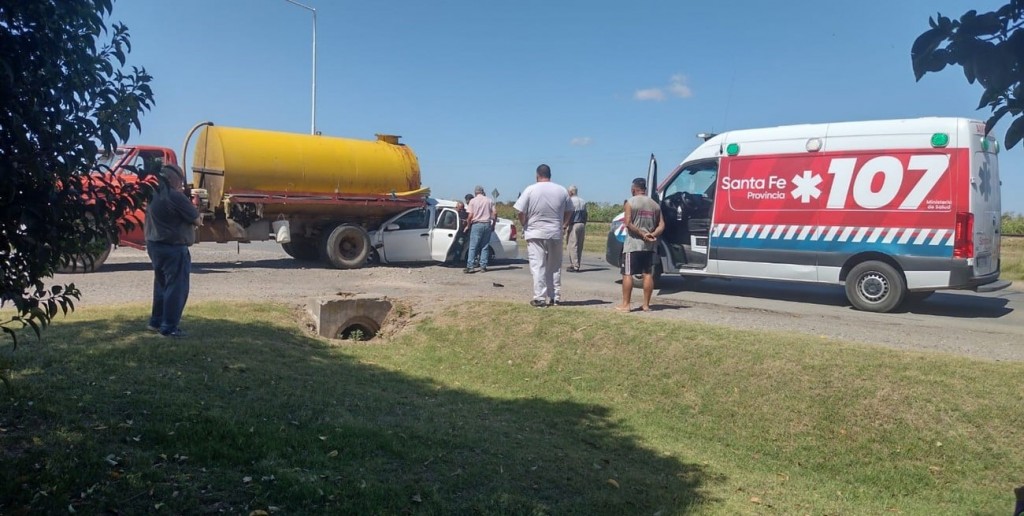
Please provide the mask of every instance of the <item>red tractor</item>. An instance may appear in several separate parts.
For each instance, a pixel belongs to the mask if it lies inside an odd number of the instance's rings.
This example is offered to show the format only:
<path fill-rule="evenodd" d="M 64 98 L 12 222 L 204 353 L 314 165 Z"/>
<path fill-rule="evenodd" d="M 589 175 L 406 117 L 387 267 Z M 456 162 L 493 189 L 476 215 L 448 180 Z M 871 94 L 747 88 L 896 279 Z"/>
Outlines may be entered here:
<path fill-rule="evenodd" d="M 114 185 L 138 183 L 141 179 L 154 181 L 162 166 L 166 164 L 177 164 L 177 157 L 174 151 L 164 147 L 140 145 L 120 146 L 112 153 L 102 155 L 98 158 L 97 170 L 89 174 L 90 180 Z M 145 207 L 140 207 L 126 216 L 121 222 L 130 222 L 131 228 L 127 229 L 126 224 L 121 224 L 118 236 L 118 244 L 141 250 L 145 248 L 145 239 L 143 229 L 145 214 Z M 112 239 L 105 242 L 97 242 L 97 252 L 90 257 L 81 257 L 66 264 L 59 272 L 66 273 L 92 272 L 99 268 L 108 257 L 114 246 Z"/>

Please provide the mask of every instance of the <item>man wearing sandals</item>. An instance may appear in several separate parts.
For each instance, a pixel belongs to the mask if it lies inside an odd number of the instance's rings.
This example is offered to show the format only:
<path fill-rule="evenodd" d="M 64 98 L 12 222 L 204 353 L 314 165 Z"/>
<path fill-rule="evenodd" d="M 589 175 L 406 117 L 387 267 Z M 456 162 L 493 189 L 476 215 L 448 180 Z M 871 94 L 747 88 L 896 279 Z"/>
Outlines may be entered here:
<path fill-rule="evenodd" d="M 632 197 L 625 202 L 623 223 L 626 229 L 626 234 L 620 268 L 622 276 L 622 303 L 614 308 L 619 311 L 628 313 L 631 309 L 631 295 L 633 287 L 633 274 L 643 274 L 643 302 L 640 308 L 644 311 L 650 311 L 650 301 L 653 294 L 653 272 L 656 255 L 657 238 L 664 232 L 664 223 L 658 203 L 646 195 L 647 187 L 645 178 L 637 178 L 632 181 L 631 190 Z"/>

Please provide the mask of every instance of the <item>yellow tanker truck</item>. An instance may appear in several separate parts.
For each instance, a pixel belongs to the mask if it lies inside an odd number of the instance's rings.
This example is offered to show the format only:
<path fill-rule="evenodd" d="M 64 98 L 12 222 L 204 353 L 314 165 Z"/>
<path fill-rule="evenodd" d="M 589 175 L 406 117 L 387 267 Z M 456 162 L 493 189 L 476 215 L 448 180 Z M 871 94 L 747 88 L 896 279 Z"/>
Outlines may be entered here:
<path fill-rule="evenodd" d="M 372 249 L 367 229 L 374 228 L 393 215 L 428 203 L 429 189 L 422 188 L 418 161 L 413 151 L 391 135 L 377 135 L 376 141 L 371 141 L 219 126 L 204 122 L 193 127 L 186 138 L 183 152 L 187 152 L 190 141 L 195 137 L 192 196 L 204 218 L 204 224 L 199 230 L 198 241 L 241 242 L 276 239 L 287 253 L 296 259 L 321 260 L 336 268 L 356 268 L 364 265 Z"/>

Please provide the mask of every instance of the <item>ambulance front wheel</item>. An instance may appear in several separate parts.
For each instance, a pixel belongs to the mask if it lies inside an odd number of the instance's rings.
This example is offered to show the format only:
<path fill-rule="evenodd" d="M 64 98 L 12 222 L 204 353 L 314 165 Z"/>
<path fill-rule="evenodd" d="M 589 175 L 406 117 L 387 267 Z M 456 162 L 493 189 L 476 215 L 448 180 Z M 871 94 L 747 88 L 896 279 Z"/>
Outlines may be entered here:
<path fill-rule="evenodd" d="M 852 269 L 846 279 L 845 286 L 847 296 L 852 305 L 858 310 L 883 313 L 891 311 L 901 304 L 906 294 L 906 286 L 902 275 L 894 268 L 887 263 L 876 261 L 868 261 L 859 264 Z"/>

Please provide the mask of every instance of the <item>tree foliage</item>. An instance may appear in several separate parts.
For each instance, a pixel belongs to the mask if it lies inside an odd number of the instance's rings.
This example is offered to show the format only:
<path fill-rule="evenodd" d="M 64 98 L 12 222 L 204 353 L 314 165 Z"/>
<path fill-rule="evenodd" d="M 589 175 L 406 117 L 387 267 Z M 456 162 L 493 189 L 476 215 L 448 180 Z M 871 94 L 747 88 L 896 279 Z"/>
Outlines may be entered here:
<path fill-rule="evenodd" d="M 951 19 L 939 13 L 935 18 L 929 18 L 930 29 L 921 34 L 913 44 L 911 52 L 913 70 L 918 81 L 927 73 L 940 71 L 950 65 L 960 65 L 968 82 L 974 84 L 976 80 L 984 89 L 977 110 L 988 106 L 992 113 L 986 124 L 986 131 L 990 131 L 1007 113 L 1014 119 L 1005 136 L 1005 148 L 1013 148 L 1024 136 L 1024 69 L 1024 31 L 1020 30 L 1024 22 L 1024 0 L 1012 0 L 997 10 L 980 14 L 974 10 L 966 12 L 958 19 Z"/>
<path fill-rule="evenodd" d="M 97 247 L 116 242 L 118 224 L 132 224 L 127 217 L 150 189 L 148 182 L 121 184 L 112 174 L 92 173 L 99 150 L 112 151 L 119 141 L 126 141 L 133 126 L 140 129 L 140 115 L 152 106 L 151 77 L 141 68 L 126 69 L 126 57 L 131 48 L 128 29 L 118 22 L 108 28 L 106 21 L 112 10 L 112 0 L 36 0 L 0 3 L 0 308 L 13 306 L 15 315 L 0 315 L 0 327 L 17 346 L 16 330 L 30 325 L 37 334 L 57 313 L 72 310 L 80 294 L 73 284 L 47 287 L 44 283 L 63 264 L 95 254 Z"/>

